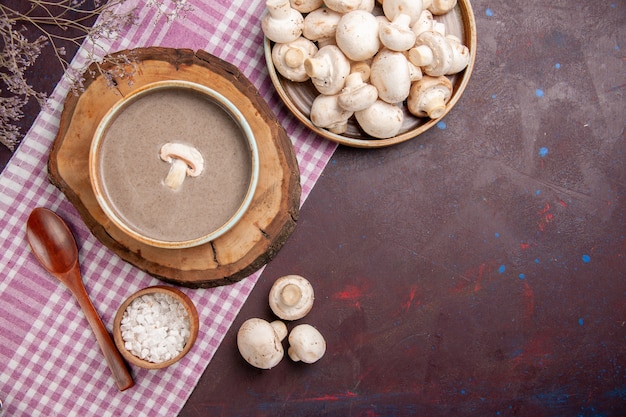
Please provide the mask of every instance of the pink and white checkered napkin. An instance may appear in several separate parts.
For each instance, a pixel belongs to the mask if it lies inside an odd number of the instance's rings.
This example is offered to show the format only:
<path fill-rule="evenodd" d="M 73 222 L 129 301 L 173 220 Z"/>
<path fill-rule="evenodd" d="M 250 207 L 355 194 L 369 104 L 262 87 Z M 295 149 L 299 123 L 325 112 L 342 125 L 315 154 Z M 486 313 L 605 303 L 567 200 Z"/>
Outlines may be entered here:
<path fill-rule="evenodd" d="M 61 80 L 51 98 L 50 107 L 42 111 L 20 147 L 0 177 L 0 300 L 0 398 L 4 403 L 4 414 L 12 416 L 173 416 L 180 411 L 256 282 L 261 271 L 233 285 L 211 289 L 182 289 L 196 304 L 200 317 L 200 334 L 194 347 L 184 359 L 166 370 L 150 371 L 132 368 L 136 386 L 124 392 L 118 391 L 86 320 L 69 292 L 37 264 L 25 240 L 25 223 L 32 209 L 38 206 L 49 207 L 68 221 L 78 243 L 85 285 L 106 326 L 111 329 L 115 312 L 124 299 L 137 290 L 161 282 L 117 258 L 91 235 L 74 208 L 60 192 L 47 181 L 46 165 L 49 151 L 57 132 L 63 101 L 68 91 L 67 81 Z M 218 1 L 188 0 L 193 9 L 185 18 L 168 22 L 148 5 L 151 1 L 131 0 L 140 7 L 140 22 L 105 48 L 107 52 L 143 46 L 180 47 L 205 50 L 235 65 L 247 76 L 277 115 L 293 142 L 300 167 L 304 201 L 335 150 L 336 146 L 310 132 L 288 113 L 275 94 L 265 67 L 259 18 L 265 9 L 264 0 L 234 1 Z M 80 62 L 85 57 L 84 46 L 73 61 Z"/>

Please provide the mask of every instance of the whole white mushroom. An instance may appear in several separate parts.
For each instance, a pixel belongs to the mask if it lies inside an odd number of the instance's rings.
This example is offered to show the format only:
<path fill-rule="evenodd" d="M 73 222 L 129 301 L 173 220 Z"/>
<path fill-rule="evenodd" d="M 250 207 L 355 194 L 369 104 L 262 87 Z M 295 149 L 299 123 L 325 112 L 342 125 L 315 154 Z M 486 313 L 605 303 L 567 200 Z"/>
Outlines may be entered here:
<path fill-rule="evenodd" d="M 302 324 L 293 328 L 289 336 L 289 342 L 290 346 L 288 350 L 289 357 L 294 361 L 301 361 L 310 364 L 315 362 L 322 358 L 326 350 L 326 343 L 324 338 L 318 330 L 312 326 L 307 324 Z"/>
<path fill-rule="evenodd" d="M 296 320 L 304 317 L 311 310 L 314 300 L 314 291 L 312 286 L 308 280 L 301 276 L 297 275 L 287 275 L 277 279 L 270 290 L 269 297 L 269 305 L 275 315 L 284 320 Z"/>
<path fill-rule="evenodd" d="M 403 110 L 398 106 L 378 99 L 373 105 L 365 109 L 354 113 L 356 119 L 363 130 L 372 137 L 381 139 L 393 137 L 400 131 L 404 118 Z"/>
<path fill-rule="evenodd" d="M 338 24 L 335 35 L 337 44 L 346 57 L 353 61 L 363 61 L 371 58 L 377 53 L 380 48 L 379 29 L 379 20 L 372 14 L 362 10 L 356 10 L 343 15 Z"/>
<path fill-rule="evenodd" d="M 281 321 L 277 321 L 270 323 L 265 320 L 258 318 L 250 318 L 243 323 L 238 332 L 237 337 L 237 342 L 238 348 L 243 358 L 250 364 L 261 369 L 270 369 L 278 364 L 282 359 L 284 355 L 284 350 L 281 341 L 287 336 L 287 329 L 285 324 Z"/>

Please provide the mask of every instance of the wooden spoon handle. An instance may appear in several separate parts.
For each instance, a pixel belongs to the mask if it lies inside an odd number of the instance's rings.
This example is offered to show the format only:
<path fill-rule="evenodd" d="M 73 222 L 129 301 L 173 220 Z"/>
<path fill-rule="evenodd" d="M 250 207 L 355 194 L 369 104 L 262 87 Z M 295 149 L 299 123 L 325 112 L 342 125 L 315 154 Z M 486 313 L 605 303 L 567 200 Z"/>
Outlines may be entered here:
<path fill-rule="evenodd" d="M 80 305 L 90 325 L 91 326 L 115 381 L 120 391 L 123 391 L 133 386 L 134 382 L 123 358 L 114 343 L 109 333 L 92 303 L 80 278 L 77 280 L 75 276 L 64 280 Z M 78 268 L 68 271 L 67 275 L 80 274 Z"/>

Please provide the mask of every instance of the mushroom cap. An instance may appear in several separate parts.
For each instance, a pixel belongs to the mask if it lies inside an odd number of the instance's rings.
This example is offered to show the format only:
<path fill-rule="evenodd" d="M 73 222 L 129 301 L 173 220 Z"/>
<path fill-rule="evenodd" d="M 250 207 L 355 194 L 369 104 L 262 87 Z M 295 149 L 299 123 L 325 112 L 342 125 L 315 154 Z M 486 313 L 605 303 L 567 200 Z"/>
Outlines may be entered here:
<path fill-rule="evenodd" d="M 468 46 L 463 45 L 460 39 L 452 35 L 447 35 L 446 38 L 452 50 L 453 59 L 449 69 L 445 75 L 452 75 L 457 73 L 468 67 L 471 56 Z"/>
<path fill-rule="evenodd" d="M 383 49 L 376 56 L 372 62 L 370 81 L 378 90 L 379 98 L 391 104 L 399 103 L 405 100 L 408 96 L 411 84 L 411 69 L 404 53 Z"/>
<path fill-rule="evenodd" d="M 388 49 L 396 51 L 407 51 L 415 44 L 416 36 L 417 36 L 411 29 L 409 25 L 409 15 L 401 14 L 396 16 L 392 22 L 380 22 L 379 33 L 379 37 L 382 44 Z"/>
<path fill-rule="evenodd" d="M 250 318 L 243 323 L 240 328 L 237 335 L 237 344 L 239 351 L 244 359 L 250 364 L 261 369 L 269 369 L 275 366 L 280 362 L 284 355 L 284 350 L 281 341 L 274 328 L 269 322 L 259 318 Z"/>
<path fill-rule="evenodd" d="M 346 57 L 354 61 L 363 61 L 371 58 L 377 53 L 380 48 L 379 29 L 379 20 L 372 14 L 363 10 L 356 10 L 345 14 L 341 17 L 335 35 L 337 44 Z"/>
<path fill-rule="evenodd" d="M 433 14 L 438 15 L 442 15 L 447 13 L 453 9 L 457 5 L 457 0 L 431 0 L 428 8 Z"/>
<path fill-rule="evenodd" d="M 423 9 L 422 0 L 385 0 L 382 4 L 384 14 L 389 21 L 393 21 L 398 15 L 403 14 L 410 16 L 410 23 L 413 24 L 419 17 Z"/>
<path fill-rule="evenodd" d="M 163 145 L 160 150 L 160 158 L 164 161 L 170 163 L 176 159 L 185 161 L 187 165 L 187 175 L 194 177 L 200 175 L 204 168 L 204 160 L 202 155 L 194 146 L 182 143 L 170 142 Z"/>
<path fill-rule="evenodd" d="M 288 356 L 294 361 L 300 361 L 311 364 L 319 360 L 325 354 L 326 348 L 326 342 L 320 332 L 315 328 L 308 324 L 301 324 L 293 328 L 288 338 L 290 346 L 288 349 Z"/>
<path fill-rule="evenodd" d="M 286 320 L 296 320 L 302 318 L 311 310 L 314 300 L 314 291 L 309 281 L 298 275 L 286 275 L 276 280 L 271 289 L 269 295 L 269 304 L 274 314 L 280 318 Z"/>
<path fill-rule="evenodd" d="M 334 45 L 326 45 L 318 50 L 318 51 L 313 57 L 305 59 L 304 65 L 307 73 L 311 78 L 311 82 L 320 93 L 327 95 L 337 94 L 343 88 L 346 79 L 350 72 L 350 62 L 338 47 Z"/>
<path fill-rule="evenodd" d="M 388 103 L 379 99 L 371 106 L 364 110 L 355 112 L 356 119 L 363 130 L 374 138 L 389 138 L 395 136 L 399 131 L 402 126 L 404 118 L 404 114 L 401 108 L 396 105 Z"/>
<path fill-rule="evenodd" d="M 356 72 L 349 75 L 346 81 L 346 85 L 342 91 L 338 96 L 337 100 L 337 104 L 344 109 L 352 112 L 362 110 L 372 105 L 378 99 L 378 91 L 373 85 L 363 82 L 361 73 Z"/>
<path fill-rule="evenodd" d="M 356 10 L 360 7 L 362 0 L 324 0 L 326 7 L 337 12 L 344 14 Z"/>
<path fill-rule="evenodd" d="M 324 5 L 324 0 L 290 0 L 291 7 L 302 13 L 308 13 L 320 8 Z"/>
<path fill-rule="evenodd" d="M 443 76 L 436 77 L 424 76 L 422 79 L 413 83 L 407 102 L 407 107 L 412 114 L 419 117 L 429 117 L 435 119 L 443 116 L 446 109 L 446 105 L 450 98 L 452 93 L 452 83 L 447 77 Z"/>
<path fill-rule="evenodd" d="M 453 50 L 445 36 L 438 32 L 434 31 L 425 31 L 418 35 L 415 44 L 417 46 L 409 51 L 409 58 L 416 66 L 420 66 L 426 74 L 433 76 L 438 76 L 446 74 L 451 66 L 453 61 Z M 421 46 L 425 46 L 429 48 L 432 56 L 425 62 L 422 61 L 418 54 L 414 56 L 413 52 L 419 52 Z"/>
<path fill-rule="evenodd" d="M 411 27 L 412 31 L 417 35 L 425 31 L 429 30 L 433 30 L 434 20 L 432 13 L 428 10 L 424 9 L 421 13 L 418 19 Z"/>
<path fill-rule="evenodd" d="M 343 15 L 328 8 L 320 8 L 311 12 L 304 17 L 303 30 L 303 36 L 308 39 L 313 41 L 317 41 L 328 38 L 334 38 L 337 26 L 342 16 Z"/>
<path fill-rule="evenodd" d="M 304 67 L 304 60 L 316 54 L 318 50 L 317 46 L 311 41 L 303 37 L 300 37 L 292 42 L 280 44 L 274 44 L 272 51 L 272 60 L 276 69 L 281 75 L 289 80 L 297 82 L 303 82 L 310 79 Z"/>

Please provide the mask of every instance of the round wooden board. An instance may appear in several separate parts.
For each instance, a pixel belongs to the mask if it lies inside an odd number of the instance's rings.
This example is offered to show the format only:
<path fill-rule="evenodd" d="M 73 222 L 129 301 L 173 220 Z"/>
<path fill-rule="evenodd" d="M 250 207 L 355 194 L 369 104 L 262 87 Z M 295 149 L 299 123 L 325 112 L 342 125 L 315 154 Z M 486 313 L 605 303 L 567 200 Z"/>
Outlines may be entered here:
<path fill-rule="evenodd" d="M 132 80 L 113 78 L 113 88 L 95 66 L 85 72 L 85 91 L 78 95 L 69 93 L 62 113 L 59 132 L 54 142 L 48 163 L 49 179 L 74 205 L 93 234 L 106 246 L 126 261 L 162 280 L 174 284 L 194 288 L 231 284 L 245 278 L 268 262 L 283 245 L 295 227 L 298 215 L 301 191 L 299 170 L 293 147 L 285 131 L 256 89 L 236 67 L 204 51 L 152 47 L 119 52 L 111 56 L 133 55 L 135 64 L 127 67 Z M 246 118 L 255 134 L 259 151 L 260 164 L 259 181 L 251 206 L 233 229 L 211 242 L 200 246 L 183 249 L 165 249 L 149 246 L 130 238 L 110 222 L 98 205 L 90 184 L 88 164 L 90 147 L 94 131 L 105 113 L 120 99 L 138 87 L 149 83 L 168 79 L 185 80 L 205 85 L 219 92 L 236 105 Z"/>

